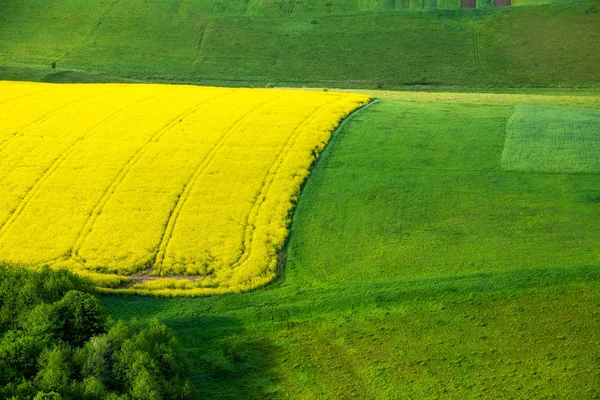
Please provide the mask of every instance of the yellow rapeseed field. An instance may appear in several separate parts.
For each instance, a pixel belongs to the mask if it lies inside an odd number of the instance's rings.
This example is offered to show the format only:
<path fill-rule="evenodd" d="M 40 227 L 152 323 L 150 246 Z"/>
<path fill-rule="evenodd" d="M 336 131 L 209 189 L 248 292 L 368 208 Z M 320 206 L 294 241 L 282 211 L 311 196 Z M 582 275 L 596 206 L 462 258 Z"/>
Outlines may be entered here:
<path fill-rule="evenodd" d="M 274 279 L 279 255 L 287 235 L 290 212 L 314 159 L 324 147 L 341 118 L 369 100 L 368 96 L 338 93 L 158 85 L 88 84 L 53 84 L 0 82 L 0 262 L 16 265 L 66 267 L 91 278 L 97 285 L 111 290 L 172 295 L 177 294 L 200 295 L 250 290 Z"/>

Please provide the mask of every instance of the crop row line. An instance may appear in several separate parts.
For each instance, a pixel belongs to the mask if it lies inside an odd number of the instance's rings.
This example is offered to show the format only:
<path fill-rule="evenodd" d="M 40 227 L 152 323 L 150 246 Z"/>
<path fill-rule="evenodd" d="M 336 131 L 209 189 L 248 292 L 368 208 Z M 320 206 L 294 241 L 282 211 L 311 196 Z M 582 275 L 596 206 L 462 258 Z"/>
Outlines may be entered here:
<path fill-rule="evenodd" d="M 182 208 L 184 207 L 194 186 L 197 181 L 219 152 L 223 148 L 226 141 L 250 116 L 270 102 L 277 100 L 280 96 L 265 101 L 254 107 L 236 121 L 230 127 L 210 151 L 204 159 L 198 166 L 190 178 L 185 184 L 183 190 L 177 198 L 177 202 L 170 215 L 162 235 L 159 247 L 152 264 L 156 266 L 163 262 L 167 251 L 177 222 Z"/>
<path fill-rule="evenodd" d="M 0 153 L 14 140 L 19 137 L 23 137 L 23 131 L 31 126 L 45 122 L 55 114 L 66 107 L 74 103 L 90 98 L 92 96 L 86 96 L 71 101 L 64 104 L 54 109 L 35 120 L 27 124 L 1 143 L 0 144 Z"/>
<path fill-rule="evenodd" d="M 157 142 L 161 137 L 185 118 L 194 113 L 206 103 L 216 98 L 212 97 L 199 103 L 195 106 L 178 115 L 161 128 L 144 144 L 134 153 L 119 171 L 116 177 L 110 184 L 96 204 L 92 212 L 85 222 L 76 239 L 72 247 L 71 258 L 83 263 L 85 261 L 78 255 L 85 241 L 93 229 L 98 218 L 103 211 L 104 207 L 134 166 L 155 142 Z"/>
<path fill-rule="evenodd" d="M 0 102 L 0 105 L 2 105 L 13 101 L 36 94 L 40 92 L 42 92 L 42 90 L 37 90 L 39 91 L 35 91 L 22 95 L 13 97 Z"/>
<path fill-rule="evenodd" d="M 117 115 L 138 104 L 154 96 L 152 95 L 134 102 L 114 112 L 95 125 L 82 136 L 73 143 L 60 155 L 52 163 L 34 183 L 25 194 L 23 198 L 19 202 L 15 210 L 8 220 L 3 223 L 0 227 L 0 239 L 5 234 L 8 229 L 18 220 L 23 211 L 35 196 L 40 188 L 62 165 L 79 147 L 83 143 L 85 139 L 92 136 L 108 123 Z"/>
<path fill-rule="evenodd" d="M 251 253 L 251 249 L 255 228 L 254 223 L 259 214 L 261 207 L 265 200 L 279 169 L 289 153 L 296 143 L 303 129 L 313 121 L 320 114 L 322 110 L 330 106 L 341 99 L 337 98 L 319 107 L 310 114 L 301 122 L 287 139 L 283 146 L 281 151 L 276 159 L 271 166 L 264 178 L 259 191 L 254 200 L 253 204 L 244 224 L 245 228 L 242 240 L 242 250 L 239 257 L 231 264 L 230 268 L 236 268 L 248 259 Z"/>

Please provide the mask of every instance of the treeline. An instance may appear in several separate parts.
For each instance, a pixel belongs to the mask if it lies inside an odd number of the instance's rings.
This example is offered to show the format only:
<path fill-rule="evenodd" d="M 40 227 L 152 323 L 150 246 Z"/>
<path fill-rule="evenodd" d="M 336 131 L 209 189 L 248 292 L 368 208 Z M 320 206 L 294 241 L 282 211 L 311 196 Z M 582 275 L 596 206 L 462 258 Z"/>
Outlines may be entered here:
<path fill-rule="evenodd" d="M 36 271 L 0 266 L 0 399 L 86 399 L 133 400 L 184 399 L 192 397 L 188 375 L 188 366 L 182 349 L 171 332 L 157 320 L 145 326 L 135 321 L 128 323 L 111 321 L 106 315 L 99 300 L 93 295 L 93 286 L 87 281 L 65 270 L 53 270 L 46 268 Z"/>

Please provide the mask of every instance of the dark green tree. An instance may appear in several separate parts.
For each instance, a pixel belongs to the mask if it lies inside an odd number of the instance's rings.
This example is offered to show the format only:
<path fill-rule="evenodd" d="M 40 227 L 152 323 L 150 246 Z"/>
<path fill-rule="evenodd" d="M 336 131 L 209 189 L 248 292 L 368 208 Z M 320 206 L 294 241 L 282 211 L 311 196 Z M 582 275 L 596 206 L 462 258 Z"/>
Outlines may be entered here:
<path fill-rule="evenodd" d="M 104 332 L 105 319 L 101 304 L 97 298 L 91 294 L 73 290 L 68 292 L 60 301 L 56 303 L 56 310 L 59 326 L 56 332 L 58 339 L 70 344 L 78 347 L 82 346 L 93 336 Z"/>

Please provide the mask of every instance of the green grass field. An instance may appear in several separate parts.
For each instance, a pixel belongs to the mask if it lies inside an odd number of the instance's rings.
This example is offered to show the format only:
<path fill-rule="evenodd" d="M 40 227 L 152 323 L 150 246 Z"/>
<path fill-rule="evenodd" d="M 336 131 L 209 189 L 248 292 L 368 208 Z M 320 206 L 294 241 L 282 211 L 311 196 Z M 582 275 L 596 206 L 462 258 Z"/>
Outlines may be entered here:
<path fill-rule="evenodd" d="M 289 274 L 297 271 L 304 284 L 311 284 L 315 279 L 336 282 L 340 280 L 366 281 L 469 274 L 486 271 L 532 268 L 551 265 L 586 265 L 598 263 L 600 221 L 597 206 L 584 200 L 585 196 L 598 190 L 598 176 L 515 174 L 503 172 L 500 161 L 504 143 L 505 127 L 513 111 L 513 106 L 493 105 L 474 106 L 467 103 L 413 103 L 383 100 L 363 115 L 354 119 L 350 128 L 336 137 L 331 146 L 333 154 L 320 163 L 305 190 L 295 216 L 296 223 L 289 249 Z M 556 187 L 565 188 L 558 193 Z"/>
<path fill-rule="evenodd" d="M 32 79 L 48 81 L 100 81 L 126 79 L 242 86 L 271 84 L 289 86 L 371 87 L 394 88 L 405 86 L 427 87 L 440 85 L 469 87 L 526 86 L 568 86 L 598 87 L 600 72 L 600 7 L 596 1 L 573 2 L 535 7 L 482 8 L 475 10 L 444 10 L 420 12 L 387 9 L 388 1 L 307 1 L 281 2 L 193 1 L 91 0 L 87 2 L 35 0 L 26 3 L 0 0 L 0 79 Z M 293 13 L 284 12 L 288 4 L 296 4 Z"/>
<path fill-rule="evenodd" d="M 591 399 L 598 395 L 598 350 L 599 276 L 596 268 L 551 268 L 529 273 L 520 272 L 466 276 L 454 279 L 432 279 L 372 284 L 339 284 L 336 288 L 304 289 L 287 281 L 284 287 L 248 294 L 195 300 L 189 299 L 105 298 L 104 302 L 115 316 L 148 319 L 157 317 L 174 329 L 186 348 L 194 371 L 194 383 L 200 388 L 198 398 L 336 398 L 361 398 L 383 399 L 406 398 L 502 398 L 553 397 L 576 399 Z M 236 352 L 241 358 L 237 364 L 232 361 Z"/>
<path fill-rule="evenodd" d="M 578 102 L 562 96 L 450 95 L 436 102 L 428 95 L 378 92 L 379 101 L 355 116 L 334 136 L 305 186 L 294 216 L 283 279 L 266 289 L 246 294 L 200 299 L 103 298 L 114 317 L 160 318 L 180 335 L 194 364 L 201 398 L 399 398 L 450 398 L 553 397 L 580 399 L 597 397 L 600 316 L 600 198 L 598 174 L 542 174 L 505 171 L 500 163 L 508 124 L 519 103 L 538 105 L 547 101 L 597 109 L 597 98 L 580 97 Z M 239 363 L 232 362 L 234 353 L 241 355 Z"/>

